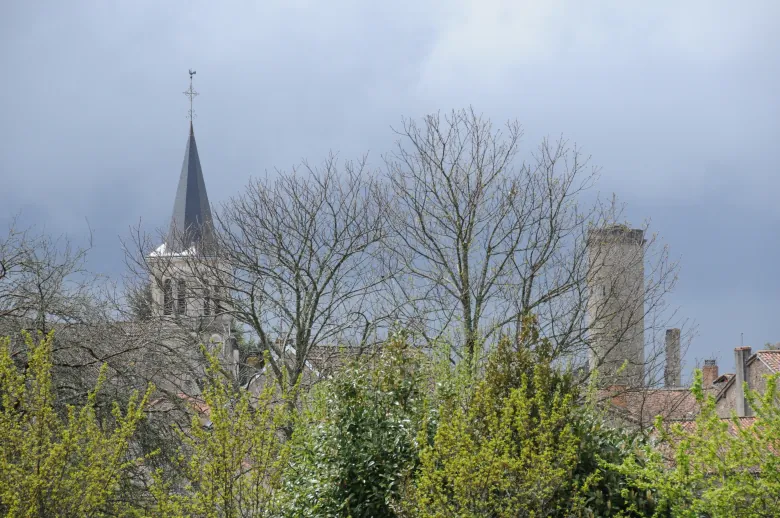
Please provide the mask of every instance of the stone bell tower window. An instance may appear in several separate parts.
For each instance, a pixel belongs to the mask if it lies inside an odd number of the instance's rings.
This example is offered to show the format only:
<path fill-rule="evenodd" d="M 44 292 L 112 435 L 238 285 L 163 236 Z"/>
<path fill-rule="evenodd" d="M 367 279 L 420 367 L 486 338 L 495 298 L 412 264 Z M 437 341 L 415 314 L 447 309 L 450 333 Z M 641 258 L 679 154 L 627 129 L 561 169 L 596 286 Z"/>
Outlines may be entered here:
<path fill-rule="evenodd" d="M 173 311 L 173 288 L 171 279 L 165 279 L 163 283 L 163 307 L 164 315 L 171 315 Z"/>
<path fill-rule="evenodd" d="M 177 314 L 182 315 L 186 314 L 186 282 L 183 280 L 179 280 L 177 287 Z"/>

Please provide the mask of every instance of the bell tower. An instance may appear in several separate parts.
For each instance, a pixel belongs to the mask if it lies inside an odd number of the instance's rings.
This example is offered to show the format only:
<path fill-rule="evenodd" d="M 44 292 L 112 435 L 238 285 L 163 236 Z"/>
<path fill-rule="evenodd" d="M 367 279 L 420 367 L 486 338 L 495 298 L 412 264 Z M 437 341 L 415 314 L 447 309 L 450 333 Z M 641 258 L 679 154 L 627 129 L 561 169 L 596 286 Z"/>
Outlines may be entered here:
<path fill-rule="evenodd" d="M 192 99 L 197 95 L 192 86 L 192 78 L 196 71 L 190 70 L 190 89 L 183 93 L 190 97 L 189 133 L 169 227 L 164 243 L 150 254 L 152 297 L 155 316 L 172 325 L 177 325 L 191 332 L 200 343 L 221 343 L 222 347 L 219 355 L 226 368 L 237 376 L 238 352 L 232 332 L 232 320 L 226 304 L 226 294 L 218 280 L 221 269 L 217 255 L 212 216 L 194 133 Z"/>

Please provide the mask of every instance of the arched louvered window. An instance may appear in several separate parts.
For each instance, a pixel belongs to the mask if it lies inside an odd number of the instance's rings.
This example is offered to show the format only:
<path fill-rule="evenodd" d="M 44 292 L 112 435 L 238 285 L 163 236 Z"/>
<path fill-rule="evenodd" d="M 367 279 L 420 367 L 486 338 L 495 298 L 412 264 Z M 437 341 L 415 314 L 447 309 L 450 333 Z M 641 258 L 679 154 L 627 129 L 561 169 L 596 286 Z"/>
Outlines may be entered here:
<path fill-rule="evenodd" d="M 173 287 L 171 279 L 165 279 L 163 283 L 163 298 L 164 296 L 163 307 L 164 315 L 171 315 L 173 311 Z"/>
<path fill-rule="evenodd" d="M 216 288 L 214 288 L 213 295 L 214 314 L 217 315 L 222 313 L 223 309 L 222 304 L 220 298 L 220 291 Z"/>
<path fill-rule="evenodd" d="M 186 314 L 186 282 L 183 280 L 179 280 L 177 287 L 177 314 L 182 315 Z"/>
<path fill-rule="evenodd" d="M 203 314 L 208 317 L 211 313 L 211 303 L 210 290 L 207 286 L 204 290 L 203 309 Z"/>

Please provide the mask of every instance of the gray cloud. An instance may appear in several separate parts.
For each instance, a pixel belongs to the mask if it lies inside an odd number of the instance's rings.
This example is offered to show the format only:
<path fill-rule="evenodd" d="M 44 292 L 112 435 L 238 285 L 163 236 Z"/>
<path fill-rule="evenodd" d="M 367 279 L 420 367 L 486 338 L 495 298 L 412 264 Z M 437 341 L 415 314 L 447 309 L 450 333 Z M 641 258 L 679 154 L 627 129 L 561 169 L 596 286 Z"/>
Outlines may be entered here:
<path fill-rule="evenodd" d="M 775 259 L 780 252 L 777 166 L 773 152 L 780 133 L 778 37 L 772 24 L 780 12 L 776 2 L 704 2 L 632 4 L 621 2 L 396 2 L 144 2 L 5 2 L 0 10 L 0 111 L 1 222 L 18 210 L 53 231 L 84 236 L 88 219 L 96 234 L 95 264 L 108 273 L 122 271 L 118 237 L 141 216 L 151 228 L 167 225 L 186 138 L 186 70 L 197 68 L 196 133 L 210 197 L 217 203 L 235 193 L 250 177 L 309 158 L 317 162 L 332 148 L 348 159 L 370 150 L 374 164 L 395 139 L 389 127 L 405 116 L 471 105 L 498 121 L 517 117 L 525 124 L 528 151 L 542 136 L 563 134 L 591 153 L 602 174 L 598 189 L 629 202 L 629 217 L 637 224 L 647 218 L 682 261 L 682 278 L 671 302 L 701 325 L 687 362 L 716 354 L 727 368 L 741 332 L 750 346 L 780 340 L 780 320 L 776 317 L 780 287 Z"/>

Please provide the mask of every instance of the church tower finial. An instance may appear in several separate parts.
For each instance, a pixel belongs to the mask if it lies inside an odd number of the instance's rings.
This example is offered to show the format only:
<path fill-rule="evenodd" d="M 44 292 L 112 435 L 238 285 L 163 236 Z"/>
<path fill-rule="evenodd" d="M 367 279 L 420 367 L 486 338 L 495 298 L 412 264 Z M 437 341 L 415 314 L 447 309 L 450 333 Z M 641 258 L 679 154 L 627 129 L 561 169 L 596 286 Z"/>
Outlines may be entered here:
<path fill-rule="evenodd" d="M 193 89 L 193 77 L 197 72 L 189 68 L 190 84 L 189 89 L 183 93 L 190 98 L 190 108 L 188 114 L 190 121 L 191 131 L 192 133 L 192 125 L 193 119 L 195 115 L 193 108 L 193 101 L 195 96 L 200 94 Z"/>
<path fill-rule="evenodd" d="M 190 126 L 190 132 L 187 143 L 176 195 L 169 233 L 166 244 L 169 251 L 178 252 L 186 250 L 195 245 L 201 249 L 208 248 L 213 236 L 212 229 L 212 217 L 194 134 L 192 120 L 195 116 L 192 105 L 194 97 L 198 95 L 192 84 L 192 79 L 196 72 L 190 68 L 190 89 L 183 93 L 190 98 L 190 108 L 189 112 Z"/>

